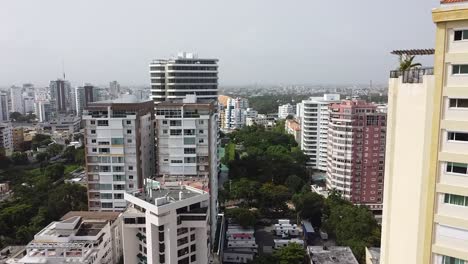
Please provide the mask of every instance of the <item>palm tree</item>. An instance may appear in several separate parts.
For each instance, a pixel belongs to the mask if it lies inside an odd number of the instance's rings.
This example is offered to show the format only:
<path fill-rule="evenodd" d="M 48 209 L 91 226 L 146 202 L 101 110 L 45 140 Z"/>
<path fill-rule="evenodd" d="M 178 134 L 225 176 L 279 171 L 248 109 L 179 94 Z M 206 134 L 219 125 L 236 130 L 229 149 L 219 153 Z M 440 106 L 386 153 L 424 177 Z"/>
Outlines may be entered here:
<path fill-rule="evenodd" d="M 422 65 L 419 63 L 413 63 L 413 61 L 415 57 L 413 54 L 413 56 L 404 54 L 402 55 L 400 55 L 400 60 L 399 58 L 400 64 L 399 69 L 400 71 L 404 71 L 419 67 Z"/>

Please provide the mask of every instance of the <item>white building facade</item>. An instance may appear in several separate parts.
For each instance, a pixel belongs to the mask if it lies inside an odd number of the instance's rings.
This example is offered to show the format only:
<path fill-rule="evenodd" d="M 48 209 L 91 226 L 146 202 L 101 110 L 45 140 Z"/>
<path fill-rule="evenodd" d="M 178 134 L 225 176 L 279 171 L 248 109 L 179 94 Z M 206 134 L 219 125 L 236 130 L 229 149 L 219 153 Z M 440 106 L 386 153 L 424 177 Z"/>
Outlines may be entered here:
<path fill-rule="evenodd" d="M 295 107 L 292 105 L 288 103 L 288 104 L 278 106 L 278 118 L 280 119 L 284 119 L 290 115 L 296 114 L 295 113 Z"/>
<path fill-rule="evenodd" d="M 310 168 L 325 171 L 327 170 L 327 140 L 329 117 L 328 107 L 330 103 L 339 102 L 340 98 L 340 94 L 326 94 L 322 97 L 312 97 L 307 100 L 303 100 L 299 112 L 300 112 L 301 136 L 301 148 L 308 157 L 309 159 L 306 164 Z"/>
<path fill-rule="evenodd" d="M 11 108 L 11 112 L 17 112 L 23 114 L 25 113 L 22 88 L 20 87 L 13 86 L 10 88 Z"/>
<path fill-rule="evenodd" d="M 83 114 L 85 125 L 86 172 L 88 180 L 88 189 L 89 211 L 123 211 L 126 207 L 124 192 L 132 192 L 143 187 L 144 179 L 154 176 L 154 110 L 152 101 L 141 102 L 133 98 L 123 98 L 113 101 L 102 101 L 89 104 Z"/>
<path fill-rule="evenodd" d="M 124 263 L 129 264 L 146 263 L 150 264 L 175 263 L 186 264 L 193 263 L 205 264 L 209 263 L 209 193 L 202 190 L 183 185 L 161 186 L 159 182 L 148 180 L 144 191 L 131 194 L 125 194 L 125 199 L 130 203 L 130 207 L 123 215 L 123 231 Z"/>
<path fill-rule="evenodd" d="M 224 110 L 224 117 L 225 119 L 223 123 L 224 124 L 223 131 L 230 131 L 241 128 L 245 126 L 247 110 L 249 106 L 248 99 L 242 98 L 236 97 L 238 98 L 230 98 L 227 100 L 227 104 Z M 248 113 L 252 116 L 254 113 L 251 108 Z"/>

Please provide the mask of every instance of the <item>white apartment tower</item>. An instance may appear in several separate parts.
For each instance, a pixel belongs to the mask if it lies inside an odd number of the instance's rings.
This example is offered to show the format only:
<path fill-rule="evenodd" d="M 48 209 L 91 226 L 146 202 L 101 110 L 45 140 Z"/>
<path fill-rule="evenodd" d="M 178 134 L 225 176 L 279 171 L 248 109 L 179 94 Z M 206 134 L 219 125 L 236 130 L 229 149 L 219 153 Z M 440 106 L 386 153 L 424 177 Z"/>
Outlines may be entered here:
<path fill-rule="evenodd" d="M 202 59 L 191 53 L 187 53 L 183 52 L 178 54 L 176 58 L 154 60 L 150 65 L 151 87 L 151 97 L 155 103 L 165 101 L 183 100 L 187 94 L 196 94 L 198 101 L 206 101 L 217 100 L 218 92 L 218 72 L 217 59 Z"/>
<path fill-rule="evenodd" d="M 86 171 L 88 182 L 88 189 L 89 211 L 123 211 L 127 205 L 124 199 L 124 193 L 134 191 L 143 188 L 144 179 L 154 176 L 154 105 L 152 101 L 141 102 L 130 96 L 110 101 L 103 101 L 90 103 L 85 110 L 82 117 L 85 123 L 85 137 Z"/>
<path fill-rule="evenodd" d="M 288 117 L 289 115 L 293 115 L 295 112 L 295 107 L 292 105 L 288 103 L 288 104 L 278 106 L 278 118 L 280 119 L 284 119 Z"/>
<path fill-rule="evenodd" d="M 224 117 L 225 119 L 223 123 L 224 125 L 223 130 L 230 131 L 235 129 L 239 129 L 245 126 L 246 118 L 246 111 L 249 106 L 248 99 L 242 98 L 236 97 L 238 98 L 228 98 L 226 106 L 224 110 Z"/>
<path fill-rule="evenodd" d="M 148 180 L 144 190 L 131 194 L 125 194 L 125 199 L 130 203 L 130 207 L 123 215 L 123 231 L 124 263 L 129 264 L 147 263 L 152 264 L 167 264 L 171 263 L 190 264 L 204 264 L 209 263 L 210 248 L 209 241 L 209 217 L 210 213 L 208 192 L 188 186 L 176 183 L 172 185 L 166 184 L 162 187 L 158 181 Z"/>
<path fill-rule="evenodd" d="M 13 86 L 10 88 L 11 108 L 11 112 L 18 112 L 22 114 L 24 114 L 25 113 L 23 97 L 23 92 L 21 87 Z"/>
<path fill-rule="evenodd" d="M 214 233 L 216 224 L 217 212 L 218 173 L 219 161 L 217 153 L 218 143 L 218 123 L 216 111 L 217 107 L 214 101 L 207 103 L 195 103 L 195 97 L 190 97 L 179 103 L 162 102 L 156 105 L 156 128 L 157 150 L 157 177 L 164 184 L 167 182 L 178 182 L 182 181 L 198 185 L 202 190 L 209 190 L 211 203 L 210 207 L 213 230 L 212 238 L 214 239 Z"/>
<path fill-rule="evenodd" d="M 308 157 L 309 158 L 306 164 L 309 168 L 323 171 L 327 171 L 327 147 L 328 129 L 329 117 L 328 106 L 332 103 L 340 101 L 340 94 L 326 94 L 322 97 L 312 97 L 307 100 L 303 100 L 299 107 L 301 128 L 302 133 L 301 137 L 301 148 Z"/>

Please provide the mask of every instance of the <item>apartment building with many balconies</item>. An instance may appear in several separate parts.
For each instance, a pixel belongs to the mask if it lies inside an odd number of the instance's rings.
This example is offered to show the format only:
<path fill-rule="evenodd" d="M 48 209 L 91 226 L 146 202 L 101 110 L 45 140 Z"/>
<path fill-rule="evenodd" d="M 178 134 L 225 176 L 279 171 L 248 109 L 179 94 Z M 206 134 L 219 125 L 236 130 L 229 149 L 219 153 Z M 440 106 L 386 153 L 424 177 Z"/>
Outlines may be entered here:
<path fill-rule="evenodd" d="M 86 173 L 88 181 L 88 189 L 89 211 L 123 211 L 127 205 L 124 199 L 124 193 L 134 191 L 143 188 L 144 179 L 154 176 L 154 168 L 155 164 L 154 157 L 154 103 L 150 101 L 142 102 L 131 96 L 109 101 L 102 101 L 89 104 L 83 113 L 83 119 L 85 123 L 85 141 Z"/>
<path fill-rule="evenodd" d="M 332 103 L 340 102 L 340 94 L 326 94 L 322 97 L 312 97 L 307 100 L 303 100 L 300 105 L 296 112 L 301 114 L 299 116 L 301 127 L 301 141 L 300 139 L 301 148 L 308 157 L 306 164 L 309 168 L 324 171 L 327 169 L 327 145 L 329 114 L 328 106 Z"/>
<path fill-rule="evenodd" d="M 433 19 L 436 24 L 436 39 L 434 69 L 420 69 L 392 73 L 389 83 L 389 130 L 385 184 L 384 214 L 383 218 L 381 263 L 414 263 L 418 264 L 435 263 L 468 263 L 468 146 L 468 49 L 468 0 L 443 0 L 440 7 L 433 10 Z M 393 53 L 407 56 L 433 54 L 433 50 L 412 50 Z"/>
<path fill-rule="evenodd" d="M 203 101 L 217 101 L 218 95 L 218 72 L 217 59 L 206 59 L 198 58 L 196 54 L 181 52 L 178 56 L 170 59 L 164 59 L 154 60 L 150 65 L 151 91 L 151 98 L 155 102 L 183 100 L 187 94 L 193 94 L 197 96 L 198 100 Z"/>
<path fill-rule="evenodd" d="M 210 248 L 209 229 L 210 214 L 209 209 L 210 195 L 203 190 L 184 185 L 180 185 L 176 182 L 171 184 L 167 183 L 163 185 L 156 181 L 148 180 L 143 191 L 125 195 L 125 199 L 130 203 L 130 207 L 123 215 L 123 231 L 124 263 L 129 264 L 145 263 L 152 264 L 172 263 L 189 264 L 204 264 L 209 263 Z"/>
<path fill-rule="evenodd" d="M 329 106 L 329 113 L 327 155 L 327 190 L 335 189 L 342 193 L 343 197 L 356 204 L 363 204 L 368 206 L 372 210 L 382 210 L 385 160 L 386 128 L 386 114 L 378 111 L 376 105 L 362 100 L 344 100 L 340 103 L 334 103 Z"/>

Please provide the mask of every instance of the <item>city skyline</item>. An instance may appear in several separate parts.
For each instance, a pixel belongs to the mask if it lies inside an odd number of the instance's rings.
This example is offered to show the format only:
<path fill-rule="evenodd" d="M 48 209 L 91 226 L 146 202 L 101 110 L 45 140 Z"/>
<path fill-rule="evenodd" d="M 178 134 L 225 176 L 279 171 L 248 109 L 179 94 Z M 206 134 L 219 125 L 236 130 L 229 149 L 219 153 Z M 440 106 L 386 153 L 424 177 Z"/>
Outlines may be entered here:
<path fill-rule="evenodd" d="M 0 53 L 5 66 L 0 68 L 0 86 L 31 82 L 39 86 L 45 86 L 51 80 L 63 76 L 63 67 L 70 82 L 77 85 L 87 81 L 99 85 L 116 79 L 124 85 L 148 85 L 148 74 L 146 70 L 152 59 L 174 55 L 179 51 L 195 52 L 202 57 L 220 58 L 220 85 L 236 85 L 252 83 L 367 83 L 372 79 L 376 83 L 386 83 L 386 71 L 396 67 L 397 58 L 389 54 L 390 50 L 401 48 L 431 48 L 434 42 L 432 37 L 434 30 L 431 24 L 429 10 L 438 4 L 438 0 L 409 2 L 399 0 L 386 3 L 367 1 L 360 6 L 350 3 L 309 3 L 302 1 L 294 5 L 261 1 L 251 2 L 248 9 L 241 3 L 218 3 L 210 0 L 194 3 L 154 2 L 131 6 L 114 0 L 108 13 L 101 11 L 109 7 L 109 2 L 103 1 L 90 6 L 91 2 L 63 3 L 56 1 L 17 1 L 9 3 L 0 12 L 0 41 L 5 47 Z M 393 19 L 394 12 L 411 19 L 411 27 L 406 30 L 407 21 Z M 169 27 L 160 27 L 165 21 L 172 21 Z M 328 9 L 334 12 L 315 12 L 321 9 Z M 295 65 L 294 70 L 285 70 L 289 65 Z M 175 12 L 184 19 L 174 19 Z M 257 74 L 248 74 L 255 68 Z M 169 12 L 154 12 L 158 10 L 169 10 Z M 391 17 L 392 23 L 384 23 Z M 249 60 L 249 68 L 244 64 Z M 341 60 L 348 62 L 337 64 Z M 400 8 L 403 3 L 407 8 Z M 184 21 L 191 21 L 190 26 Z M 334 69 L 341 74 L 334 74 Z"/>

